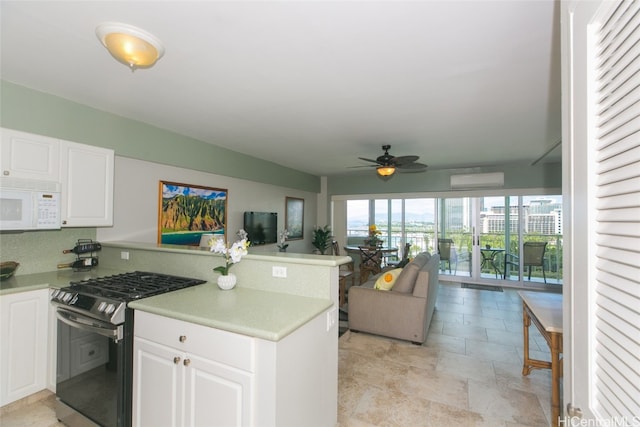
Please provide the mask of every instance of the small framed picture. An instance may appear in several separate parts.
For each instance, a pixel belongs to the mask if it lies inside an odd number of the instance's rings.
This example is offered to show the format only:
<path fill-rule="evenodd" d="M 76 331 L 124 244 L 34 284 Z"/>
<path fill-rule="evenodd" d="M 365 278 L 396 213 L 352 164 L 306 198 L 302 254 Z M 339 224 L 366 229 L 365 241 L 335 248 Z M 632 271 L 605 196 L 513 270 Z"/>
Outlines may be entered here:
<path fill-rule="evenodd" d="M 227 216 L 227 203 L 228 191 L 225 189 L 208 187 L 197 185 L 160 181 L 159 190 L 159 196 L 158 243 L 169 244 L 199 246 L 202 234 L 211 234 L 223 236 L 226 242 Z"/>
<path fill-rule="evenodd" d="M 292 240 L 303 239 L 304 217 L 304 199 L 291 197 L 286 197 L 285 208 L 285 227 L 288 232 L 288 240 Z"/>

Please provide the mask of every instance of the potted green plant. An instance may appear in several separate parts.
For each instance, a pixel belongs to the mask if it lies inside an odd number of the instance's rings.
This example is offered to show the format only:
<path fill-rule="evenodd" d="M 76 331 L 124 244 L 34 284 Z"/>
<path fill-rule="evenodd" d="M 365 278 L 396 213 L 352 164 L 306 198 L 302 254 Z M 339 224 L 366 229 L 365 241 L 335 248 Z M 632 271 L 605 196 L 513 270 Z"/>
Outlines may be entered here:
<path fill-rule="evenodd" d="M 326 250 L 330 247 L 331 241 L 331 230 L 330 226 L 326 225 L 323 227 L 314 226 L 314 232 L 312 244 L 320 253 L 320 254 L 324 255 Z"/>

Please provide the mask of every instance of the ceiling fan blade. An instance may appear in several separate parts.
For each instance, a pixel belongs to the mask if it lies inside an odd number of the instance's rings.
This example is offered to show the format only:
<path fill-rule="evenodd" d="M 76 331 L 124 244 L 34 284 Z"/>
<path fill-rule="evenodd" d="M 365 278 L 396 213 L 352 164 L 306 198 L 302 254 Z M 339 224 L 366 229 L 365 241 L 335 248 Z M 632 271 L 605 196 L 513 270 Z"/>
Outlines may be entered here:
<path fill-rule="evenodd" d="M 372 165 L 364 166 L 353 166 L 349 168 L 372 167 L 395 167 L 401 172 L 423 172 L 427 167 L 427 165 L 415 162 L 419 159 L 419 156 L 413 155 L 395 157 L 389 154 L 390 145 L 381 146 L 385 153 L 374 160 L 362 157 L 357 157 L 361 160 L 372 163 Z"/>
<path fill-rule="evenodd" d="M 372 162 L 378 164 L 380 163 L 376 160 L 360 157 L 358 158 L 365 161 Z"/>
<path fill-rule="evenodd" d="M 397 169 L 402 169 L 406 170 L 409 169 L 414 170 L 418 170 L 427 168 L 427 165 L 422 163 L 412 162 L 413 163 L 400 164 L 396 164 Z"/>
<path fill-rule="evenodd" d="M 346 168 L 366 168 L 377 167 L 380 165 L 359 165 L 357 166 L 350 166 Z"/>
<path fill-rule="evenodd" d="M 393 157 L 392 162 L 397 166 L 401 166 L 405 164 L 413 163 L 419 159 L 419 156 L 411 155 L 413 156 L 403 156 Z"/>

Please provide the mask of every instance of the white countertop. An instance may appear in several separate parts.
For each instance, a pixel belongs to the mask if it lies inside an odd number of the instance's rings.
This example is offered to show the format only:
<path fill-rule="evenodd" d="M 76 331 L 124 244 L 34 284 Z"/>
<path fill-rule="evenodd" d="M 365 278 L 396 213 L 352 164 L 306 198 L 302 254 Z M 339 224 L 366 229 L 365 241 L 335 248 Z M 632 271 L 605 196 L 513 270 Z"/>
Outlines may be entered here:
<path fill-rule="evenodd" d="M 245 259 L 268 263 L 258 266 L 263 269 L 258 278 L 245 273 L 246 283 L 262 283 L 269 280 L 276 283 L 269 285 L 283 290 L 286 283 L 288 293 L 252 286 L 238 286 L 230 291 L 221 291 L 214 281 L 193 287 L 147 298 L 129 303 L 129 307 L 136 309 L 219 329 L 273 341 L 278 341 L 333 306 L 333 302 L 322 287 L 318 288 L 301 269 L 294 269 L 294 265 L 317 267 L 334 267 L 350 261 L 351 257 L 342 257 L 280 253 L 247 255 Z M 108 268 L 100 266 L 85 272 L 75 272 L 70 269 L 41 273 L 15 276 L 0 283 L 0 295 L 49 288 L 58 288 L 68 286 L 70 282 L 139 270 L 144 271 L 155 271 L 149 264 L 165 262 L 167 258 L 159 258 L 154 254 L 177 255 L 175 263 L 159 272 L 190 277 L 216 276 L 211 274 L 211 266 L 207 263 L 211 258 L 211 252 L 192 248 L 126 242 L 103 242 L 104 253 L 110 247 L 146 251 L 152 255 L 137 253 L 133 256 L 138 262 L 118 260 L 119 264 L 112 260 Z M 282 279 L 270 277 L 272 262 L 288 266 L 288 282 L 277 282 Z M 297 292 L 301 286 L 303 290 L 314 289 L 318 295 Z M 253 273 L 257 269 L 245 262 L 241 266 Z M 183 273 L 175 268 L 187 269 L 190 273 Z M 111 256 L 115 259 L 119 255 L 116 250 Z"/>
<path fill-rule="evenodd" d="M 210 327 L 272 341 L 278 341 L 328 309 L 334 304 L 331 300 L 298 296 L 283 293 L 263 291 L 239 287 L 226 291 L 220 290 L 215 283 L 208 283 L 164 294 L 129 303 L 128 306 L 135 309 Z"/>
<path fill-rule="evenodd" d="M 559 333 L 563 333 L 562 304 L 562 294 L 556 293 L 551 293 L 528 291 L 519 291 L 518 293 L 544 328 L 548 332 Z"/>
<path fill-rule="evenodd" d="M 7 280 L 0 281 L 0 295 L 16 293 L 49 288 L 59 288 L 68 286 L 71 281 L 78 281 L 110 275 L 118 274 L 127 272 L 117 269 L 107 268 L 98 266 L 87 271 L 81 271 L 77 272 L 70 269 L 66 269 L 48 272 L 13 276 Z"/>
<path fill-rule="evenodd" d="M 275 261 L 280 260 L 295 264 L 326 266 L 337 266 L 353 262 L 352 257 L 346 256 L 341 256 L 310 254 L 290 252 L 262 252 L 249 246 L 249 254 L 244 256 L 243 259 Z M 171 253 L 186 254 L 198 256 L 212 256 L 209 249 L 183 245 L 157 244 L 140 242 L 120 241 L 108 241 L 102 243 L 103 248 L 107 247 Z"/>
<path fill-rule="evenodd" d="M 215 283 L 209 282 L 204 284 L 132 302 L 127 305 L 132 308 L 219 329 L 272 341 L 278 341 L 331 307 L 333 303 L 330 299 L 315 298 L 237 287 L 229 291 L 221 291 Z M 126 271 L 98 267 L 89 271 L 77 272 L 66 270 L 16 276 L 0 282 L 0 295 L 44 289 L 68 286 L 70 282 L 123 273 Z"/>

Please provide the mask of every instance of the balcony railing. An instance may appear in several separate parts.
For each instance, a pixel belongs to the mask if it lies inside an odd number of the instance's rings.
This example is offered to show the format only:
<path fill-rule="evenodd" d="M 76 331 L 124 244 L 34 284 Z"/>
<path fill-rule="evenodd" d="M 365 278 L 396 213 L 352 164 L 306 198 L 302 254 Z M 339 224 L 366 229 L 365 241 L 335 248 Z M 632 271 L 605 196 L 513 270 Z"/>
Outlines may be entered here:
<path fill-rule="evenodd" d="M 562 262 L 563 256 L 563 236 L 558 234 L 525 234 L 522 241 L 542 241 L 547 242 L 544 260 L 547 283 L 562 284 L 563 268 Z M 382 238 L 385 246 L 401 248 L 404 244 L 405 240 L 411 243 L 411 256 L 423 251 L 434 252 L 435 232 L 431 230 L 427 231 L 408 231 L 405 238 L 401 232 L 392 231 L 391 236 L 383 230 Z M 471 272 L 472 234 L 463 232 L 447 233 L 447 238 L 452 238 L 457 256 L 457 270 L 459 274 L 469 276 Z M 480 235 L 480 241 L 483 246 L 487 244 L 495 248 L 505 248 L 505 253 L 495 258 L 495 264 L 504 276 L 505 270 L 505 254 L 519 256 L 518 234 L 510 236 L 509 244 L 505 246 L 505 235 L 500 233 L 487 233 Z M 348 244 L 353 245 L 362 244 L 367 237 L 367 229 L 349 229 L 347 233 Z M 500 277 L 512 280 L 518 280 L 518 267 L 509 266 L 506 276 Z M 483 277 L 495 277 L 493 266 L 485 265 L 480 272 Z M 531 275 L 532 281 L 543 281 L 542 269 L 534 268 Z"/>

